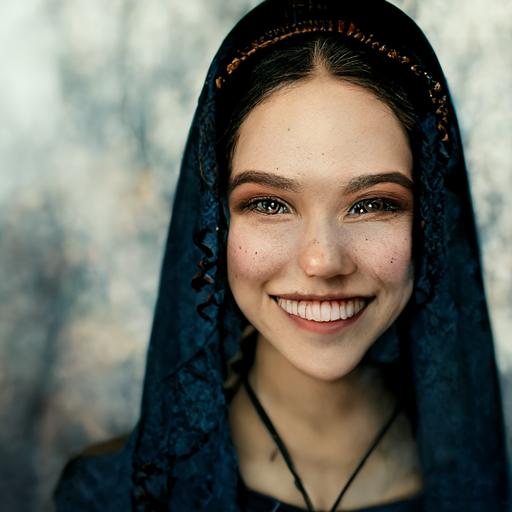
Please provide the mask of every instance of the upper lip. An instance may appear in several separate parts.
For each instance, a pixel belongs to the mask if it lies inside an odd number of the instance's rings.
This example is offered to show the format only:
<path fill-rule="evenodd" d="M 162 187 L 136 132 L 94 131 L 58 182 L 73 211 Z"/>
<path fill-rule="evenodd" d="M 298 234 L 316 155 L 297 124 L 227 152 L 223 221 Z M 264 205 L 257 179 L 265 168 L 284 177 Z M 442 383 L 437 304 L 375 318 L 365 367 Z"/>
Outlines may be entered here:
<path fill-rule="evenodd" d="M 358 294 L 318 294 L 298 294 L 286 294 L 274 295 L 273 297 L 287 300 L 302 301 L 339 301 L 357 299 L 370 300 L 372 297 Z"/>

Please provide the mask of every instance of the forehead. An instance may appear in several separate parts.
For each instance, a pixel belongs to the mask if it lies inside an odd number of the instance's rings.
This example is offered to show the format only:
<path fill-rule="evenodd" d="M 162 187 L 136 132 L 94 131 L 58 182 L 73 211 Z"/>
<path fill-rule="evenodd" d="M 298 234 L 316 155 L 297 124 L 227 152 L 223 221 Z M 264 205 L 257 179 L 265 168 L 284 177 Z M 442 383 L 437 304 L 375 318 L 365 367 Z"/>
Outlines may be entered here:
<path fill-rule="evenodd" d="M 412 177 L 412 157 L 406 132 L 390 108 L 371 92 L 363 88 L 326 75 L 320 75 L 305 81 L 301 81 L 276 91 L 250 112 L 240 127 L 232 163 L 232 174 L 249 169 L 265 170 L 291 177 L 303 176 L 304 180 L 328 178 L 334 174 L 338 180 L 341 174 L 348 179 L 362 173 L 398 171 Z"/>

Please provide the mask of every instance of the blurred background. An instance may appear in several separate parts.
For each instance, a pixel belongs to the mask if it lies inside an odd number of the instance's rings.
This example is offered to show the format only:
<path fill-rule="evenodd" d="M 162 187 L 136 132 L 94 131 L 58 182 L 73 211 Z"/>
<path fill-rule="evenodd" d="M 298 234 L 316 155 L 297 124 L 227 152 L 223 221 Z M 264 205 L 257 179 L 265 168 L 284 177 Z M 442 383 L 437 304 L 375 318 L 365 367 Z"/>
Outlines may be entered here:
<path fill-rule="evenodd" d="M 0 296 L 0 510 L 7 512 L 51 511 L 51 493 L 65 461 L 84 446 L 131 430 L 138 413 L 145 357 L 164 242 L 183 145 L 207 67 L 223 37 L 240 16 L 259 2 L 255 0 L 25 0 L 0 2 Z M 512 6 L 508 0 L 393 0 L 419 23 L 430 39 L 446 72 L 460 117 L 474 196 L 508 426 L 512 427 L 512 220 L 510 195 L 512 190 Z"/>

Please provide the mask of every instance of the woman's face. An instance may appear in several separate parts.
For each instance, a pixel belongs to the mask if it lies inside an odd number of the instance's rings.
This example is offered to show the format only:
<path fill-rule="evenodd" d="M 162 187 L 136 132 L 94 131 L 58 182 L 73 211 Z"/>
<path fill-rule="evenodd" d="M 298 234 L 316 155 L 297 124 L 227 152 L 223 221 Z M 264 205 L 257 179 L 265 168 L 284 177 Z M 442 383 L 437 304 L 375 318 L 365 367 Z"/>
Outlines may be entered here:
<path fill-rule="evenodd" d="M 336 380 L 354 369 L 375 340 L 392 324 L 409 300 L 413 288 L 412 237 L 413 212 L 412 157 L 406 132 L 389 107 L 365 89 L 326 75 L 319 75 L 278 90 L 251 111 L 241 126 L 233 157 L 229 188 L 230 223 L 228 241 L 228 279 L 234 297 L 242 312 L 260 334 L 260 342 L 269 343 L 290 363 L 307 374 L 323 380 Z"/>

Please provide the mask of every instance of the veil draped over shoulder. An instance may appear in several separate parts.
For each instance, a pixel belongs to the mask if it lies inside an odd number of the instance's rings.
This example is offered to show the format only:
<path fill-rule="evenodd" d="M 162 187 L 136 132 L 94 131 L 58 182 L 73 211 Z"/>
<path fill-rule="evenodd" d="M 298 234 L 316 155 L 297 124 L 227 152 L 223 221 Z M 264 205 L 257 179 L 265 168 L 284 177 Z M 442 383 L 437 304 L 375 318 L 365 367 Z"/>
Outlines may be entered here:
<path fill-rule="evenodd" d="M 74 459 L 67 465 L 56 493 L 58 511 L 160 511 L 187 512 L 213 511 L 232 512 L 239 510 L 237 503 L 238 473 L 236 455 L 231 441 L 223 383 L 227 374 L 227 361 L 238 351 L 243 322 L 227 285 L 225 247 L 229 220 L 218 180 L 223 164 L 216 150 L 226 95 L 232 81 L 259 53 L 302 34 L 329 32 L 370 49 L 408 74 L 424 97 L 416 150 L 417 213 L 414 251 L 416 275 L 413 297 L 400 319 L 398 334 L 380 338 L 367 356 L 403 368 L 413 397 L 412 410 L 424 480 L 427 511 L 506 511 L 506 467 L 502 413 L 492 339 L 482 282 L 477 241 L 459 130 L 445 79 L 431 46 L 412 20 L 384 0 L 267 0 L 241 20 L 223 42 L 210 67 L 199 101 L 184 153 L 164 259 L 148 355 L 140 418 L 127 443 L 118 452 Z"/>

